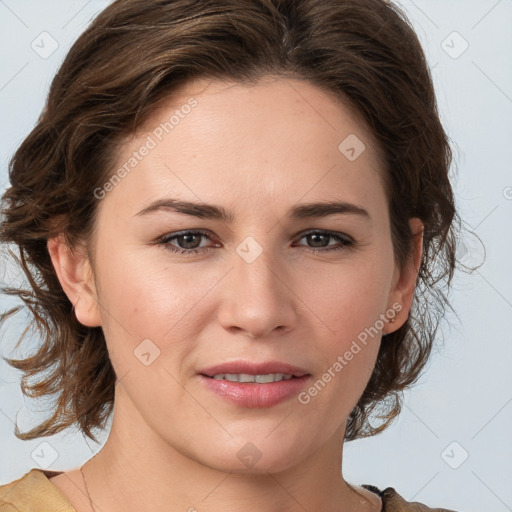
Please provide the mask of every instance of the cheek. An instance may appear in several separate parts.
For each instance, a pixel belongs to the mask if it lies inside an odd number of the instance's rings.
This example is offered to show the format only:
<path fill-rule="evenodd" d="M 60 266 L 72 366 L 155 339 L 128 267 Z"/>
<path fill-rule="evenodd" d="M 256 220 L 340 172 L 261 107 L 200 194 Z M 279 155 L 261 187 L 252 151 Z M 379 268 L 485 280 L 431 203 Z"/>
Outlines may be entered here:
<path fill-rule="evenodd" d="M 316 394 L 320 388 L 324 397 L 317 403 L 330 404 L 334 409 L 340 408 L 338 416 L 349 413 L 356 404 L 372 373 L 379 350 L 387 305 L 390 279 L 389 273 L 382 267 L 369 260 L 365 261 L 360 260 L 360 265 L 337 270 L 325 275 L 317 275 L 314 281 L 315 285 L 304 285 L 301 290 L 302 297 L 307 297 L 304 303 L 314 314 L 317 320 L 317 341 L 314 349 L 321 363 L 318 367 L 318 379 L 322 380 L 311 393 Z"/>
<path fill-rule="evenodd" d="M 182 362 L 187 361 L 210 322 L 217 317 L 219 303 L 215 288 L 229 269 L 213 265 L 203 266 L 194 263 L 173 265 L 166 261 L 165 254 L 143 258 L 138 251 L 124 251 L 116 257 L 112 254 L 103 270 L 101 293 L 103 326 L 111 360 L 118 376 L 134 369 L 140 371 L 140 362 L 137 356 L 148 352 L 157 354 L 158 358 L 150 368 L 163 366 L 175 377 L 182 381 L 188 369 Z M 164 373 L 164 380 L 169 378 L 169 374 Z M 158 378 L 153 383 L 158 384 Z"/>
<path fill-rule="evenodd" d="M 381 315 L 385 314 L 386 300 L 386 293 L 380 293 L 374 288 L 376 280 L 346 280 L 342 281 L 330 282 L 329 296 L 320 296 L 319 292 L 309 298 L 310 303 L 316 305 L 315 311 L 326 328 L 321 328 L 324 334 L 317 337 L 314 350 L 320 363 L 311 386 L 298 398 L 310 415 L 323 419 L 325 431 L 332 434 L 339 426 L 341 419 L 347 418 L 358 402 L 372 374 L 380 347 L 383 322 Z"/>
<path fill-rule="evenodd" d="M 334 345 L 338 348 L 342 348 L 346 343 L 377 323 L 379 331 L 383 326 L 378 321 L 381 315 L 385 313 L 388 304 L 391 276 L 385 269 L 371 262 L 361 260 L 357 265 L 333 267 L 328 271 L 316 274 L 314 279 L 308 278 L 296 283 L 296 290 L 304 305 L 308 315 L 314 314 L 318 320 L 323 325 L 328 336 L 335 340 Z"/>

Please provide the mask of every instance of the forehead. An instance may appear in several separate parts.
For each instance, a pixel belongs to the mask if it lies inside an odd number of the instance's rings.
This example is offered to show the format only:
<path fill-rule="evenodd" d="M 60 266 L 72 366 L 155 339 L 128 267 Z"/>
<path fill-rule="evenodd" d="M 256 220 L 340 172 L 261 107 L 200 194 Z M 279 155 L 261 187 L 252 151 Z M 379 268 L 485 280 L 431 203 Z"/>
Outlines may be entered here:
<path fill-rule="evenodd" d="M 287 199 L 294 203 L 307 194 L 309 199 L 328 198 L 341 192 L 346 200 L 369 200 L 382 190 L 383 184 L 378 145 L 365 124 L 350 106 L 330 93 L 304 80 L 276 77 L 268 77 L 256 83 L 246 84 L 223 81 L 197 80 L 188 84 L 161 103 L 134 136 L 128 138 L 120 149 L 114 173 L 124 167 L 123 179 L 109 195 L 113 198 L 123 196 L 123 203 L 140 207 L 145 201 L 167 194 L 172 196 L 218 203 L 220 195 L 224 202 L 261 208 L 262 204 L 282 203 Z"/>

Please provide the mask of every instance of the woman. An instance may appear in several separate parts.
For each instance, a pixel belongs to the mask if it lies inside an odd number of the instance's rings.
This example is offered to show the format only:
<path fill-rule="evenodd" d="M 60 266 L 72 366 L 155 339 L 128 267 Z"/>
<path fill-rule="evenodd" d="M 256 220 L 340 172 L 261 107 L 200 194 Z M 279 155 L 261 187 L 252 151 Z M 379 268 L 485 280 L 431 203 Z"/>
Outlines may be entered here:
<path fill-rule="evenodd" d="M 395 489 L 347 483 L 341 472 L 343 442 L 382 432 L 400 412 L 400 392 L 416 380 L 429 358 L 440 311 L 446 304 L 441 288 L 449 285 L 455 268 L 455 208 L 448 175 L 451 153 L 438 113 L 431 80 L 419 42 L 403 14 L 392 4 L 379 0 L 224 0 L 220 1 L 118 0 L 102 12 L 73 46 L 51 86 L 47 105 L 36 127 L 18 149 L 11 163 L 11 186 L 5 194 L 0 240 L 19 244 L 21 264 L 34 290 L 3 290 L 20 296 L 32 311 L 45 340 L 35 357 L 9 362 L 25 372 L 24 391 L 37 396 L 59 394 L 53 417 L 17 437 L 25 440 L 53 434 L 76 423 L 91 438 L 113 412 L 110 435 L 102 450 L 78 469 L 62 472 L 35 469 L 0 489 L 0 510 L 75 510 L 80 512 L 150 510 L 386 511 L 433 510 L 424 504 L 408 503 Z M 38 385 L 26 381 L 38 375 Z"/>

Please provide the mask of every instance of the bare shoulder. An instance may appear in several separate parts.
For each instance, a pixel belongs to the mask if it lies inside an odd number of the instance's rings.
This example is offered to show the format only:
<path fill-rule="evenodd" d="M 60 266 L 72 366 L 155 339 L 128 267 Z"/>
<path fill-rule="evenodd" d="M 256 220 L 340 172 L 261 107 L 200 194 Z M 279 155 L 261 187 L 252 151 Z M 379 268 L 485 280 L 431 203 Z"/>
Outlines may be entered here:
<path fill-rule="evenodd" d="M 375 493 L 365 488 L 358 485 L 350 484 L 354 489 L 368 500 L 373 506 L 372 510 L 375 510 L 375 512 L 381 512 L 382 508 L 382 501 L 380 497 Z"/>

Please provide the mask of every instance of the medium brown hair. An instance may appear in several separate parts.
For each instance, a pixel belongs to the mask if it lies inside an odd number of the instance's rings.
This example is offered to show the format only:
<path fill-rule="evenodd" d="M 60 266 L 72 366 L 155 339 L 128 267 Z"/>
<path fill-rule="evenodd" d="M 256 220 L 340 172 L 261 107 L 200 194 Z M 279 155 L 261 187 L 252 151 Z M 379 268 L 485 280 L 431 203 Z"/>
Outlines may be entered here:
<path fill-rule="evenodd" d="M 391 3 L 380 0 L 117 0 L 100 13 L 72 47 L 51 84 L 46 105 L 34 129 L 18 148 L 10 163 L 10 188 L 4 193 L 0 241 L 18 245 L 20 264 L 32 289 L 4 287 L 2 292 L 19 297 L 30 310 L 43 341 L 35 354 L 24 359 L 5 359 L 14 367 L 23 371 L 22 390 L 29 397 L 57 396 L 52 416 L 31 430 L 21 434 L 16 424 L 16 437 L 23 439 L 52 435 L 75 423 L 94 440 L 93 428 L 102 428 L 113 407 L 116 376 L 110 361 L 102 328 L 88 328 L 77 321 L 73 308 L 59 282 L 47 250 L 47 240 L 62 233 L 71 248 L 90 240 L 95 227 L 98 202 L 93 192 L 110 178 L 120 142 L 142 125 L 160 101 L 194 78 L 224 79 L 253 83 L 268 74 L 302 78 L 350 103 L 373 133 L 383 154 L 393 247 L 396 262 L 402 269 L 413 248 L 408 219 L 418 217 L 424 222 L 423 252 L 412 310 L 406 324 L 383 339 L 371 380 L 349 418 L 345 438 L 351 440 L 381 432 L 401 410 L 402 391 L 416 381 L 429 358 L 440 320 L 448 303 L 446 295 L 457 263 L 455 258 L 457 215 L 448 173 L 452 157 L 449 142 L 439 119 L 431 76 L 420 43 L 404 13 Z M 2 315 L 2 322 L 22 308 L 21 304 Z M 380 424 L 372 425 L 369 420 L 379 411 Z"/>

